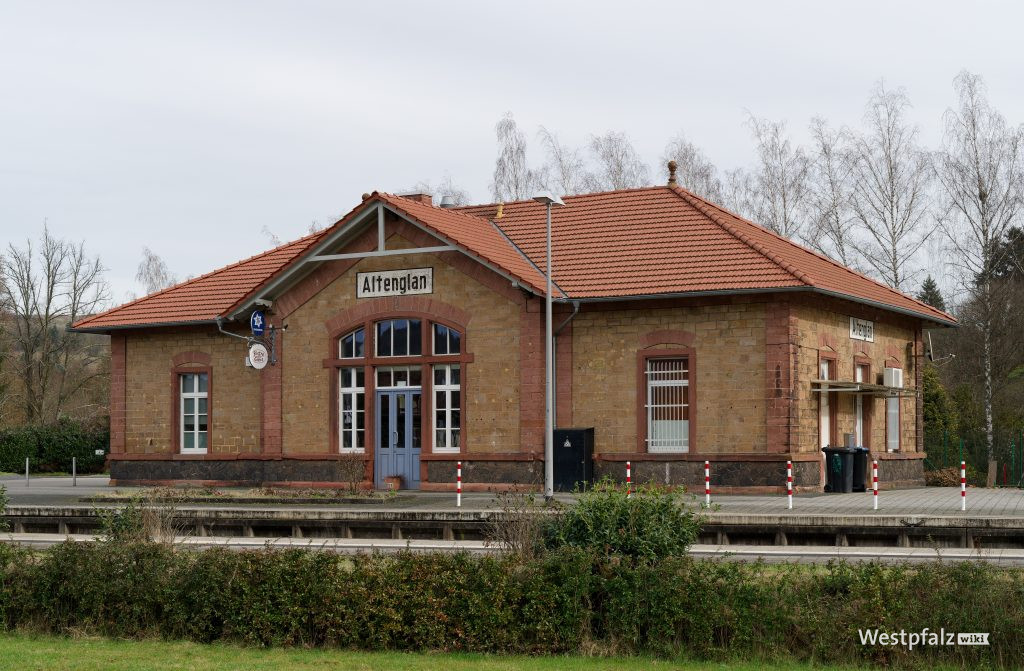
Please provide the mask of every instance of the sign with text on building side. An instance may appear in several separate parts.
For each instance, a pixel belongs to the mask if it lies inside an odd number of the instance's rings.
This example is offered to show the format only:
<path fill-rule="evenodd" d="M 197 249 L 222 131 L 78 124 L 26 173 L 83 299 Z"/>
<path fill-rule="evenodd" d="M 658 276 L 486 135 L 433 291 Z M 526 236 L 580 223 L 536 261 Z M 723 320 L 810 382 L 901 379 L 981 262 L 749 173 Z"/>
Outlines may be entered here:
<path fill-rule="evenodd" d="M 870 342 L 874 342 L 874 326 L 873 321 L 864 320 L 850 317 L 850 338 Z"/>
<path fill-rule="evenodd" d="M 357 298 L 365 298 L 433 293 L 432 268 L 417 268 L 390 271 L 362 272 L 357 274 Z"/>

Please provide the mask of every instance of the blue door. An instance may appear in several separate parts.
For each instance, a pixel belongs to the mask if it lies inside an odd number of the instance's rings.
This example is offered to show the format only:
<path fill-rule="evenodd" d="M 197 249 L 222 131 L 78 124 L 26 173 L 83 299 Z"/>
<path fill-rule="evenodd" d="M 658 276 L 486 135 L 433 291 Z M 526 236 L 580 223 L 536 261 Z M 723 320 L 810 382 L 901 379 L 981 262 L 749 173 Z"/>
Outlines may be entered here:
<path fill-rule="evenodd" d="M 399 475 L 402 479 L 402 487 L 406 489 L 420 489 L 420 479 L 421 392 L 417 390 L 387 390 L 377 392 L 376 407 L 377 434 L 375 458 L 375 487 L 383 488 L 385 478 Z"/>

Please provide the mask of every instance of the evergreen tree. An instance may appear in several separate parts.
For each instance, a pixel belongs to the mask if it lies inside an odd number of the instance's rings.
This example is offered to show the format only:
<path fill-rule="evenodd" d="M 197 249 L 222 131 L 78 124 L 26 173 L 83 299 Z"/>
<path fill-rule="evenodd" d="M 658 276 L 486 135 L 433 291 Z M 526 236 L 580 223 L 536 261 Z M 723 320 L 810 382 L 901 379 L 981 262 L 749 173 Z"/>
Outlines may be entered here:
<path fill-rule="evenodd" d="M 917 295 L 917 299 L 939 310 L 946 311 L 946 306 L 944 300 L 937 284 L 930 274 L 928 275 L 922 285 L 920 290 Z"/>

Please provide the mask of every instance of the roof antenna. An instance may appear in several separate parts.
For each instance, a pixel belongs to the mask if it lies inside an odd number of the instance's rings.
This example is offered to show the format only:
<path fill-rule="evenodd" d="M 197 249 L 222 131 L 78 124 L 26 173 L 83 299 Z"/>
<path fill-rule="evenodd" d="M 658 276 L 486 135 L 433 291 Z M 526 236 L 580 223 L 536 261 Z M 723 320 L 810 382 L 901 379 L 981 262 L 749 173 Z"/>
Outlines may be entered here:
<path fill-rule="evenodd" d="M 677 168 L 677 164 L 674 160 L 670 160 L 667 165 L 669 172 L 669 177 L 667 185 L 670 187 L 674 187 L 677 186 L 676 173 Z"/>

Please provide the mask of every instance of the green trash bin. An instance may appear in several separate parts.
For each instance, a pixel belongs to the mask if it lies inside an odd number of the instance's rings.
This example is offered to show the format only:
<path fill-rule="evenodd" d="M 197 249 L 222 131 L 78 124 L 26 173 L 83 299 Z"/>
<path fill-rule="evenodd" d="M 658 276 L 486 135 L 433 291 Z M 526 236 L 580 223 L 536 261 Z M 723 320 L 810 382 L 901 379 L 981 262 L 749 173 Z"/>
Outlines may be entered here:
<path fill-rule="evenodd" d="M 831 493 L 851 493 L 853 489 L 854 459 L 855 450 L 851 448 L 829 446 L 821 449 L 825 453 L 826 479 L 825 491 Z"/>

